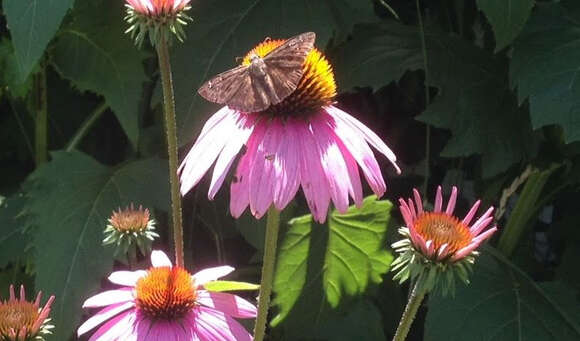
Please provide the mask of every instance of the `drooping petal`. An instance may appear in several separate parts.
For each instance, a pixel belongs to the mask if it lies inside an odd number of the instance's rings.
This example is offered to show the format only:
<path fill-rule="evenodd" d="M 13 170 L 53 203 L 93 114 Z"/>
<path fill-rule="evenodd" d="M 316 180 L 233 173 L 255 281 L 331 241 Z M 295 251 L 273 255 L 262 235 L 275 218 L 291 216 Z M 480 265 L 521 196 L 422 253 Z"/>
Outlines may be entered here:
<path fill-rule="evenodd" d="M 134 300 L 133 289 L 131 288 L 121 288 L 123 289 L 111 290 L 102 292 L 96 295 L 91 297 L 84 302 L 82 307 L 85 308 L 101 307 L 113 304 L 121 303 Z"/>
<path fill-rule="evenodd" d="M 194 280 L 196 285 L 201 286 L 208 282 L 216 280 L 229 274 L 235 270 L 232 266 L 220 266 L 219 267 L 207 268 L 196 273 L 192 277 Z"/>
<path fill-rule="evenodd" d="M 317 148 L 314 147 L 316 142 L 312 136 L 312 132 L 306 127 L 300 127 L 298 142 L 301 146 L 302 153 L 300 163 L 300 173 L 301 185 L 311 212 L 315 220 L 322 224 L 326 219 L 330 198 L 327 181 L 320 162 L 321 157 Z"/>
<path fill-rule="evenodd" d="M 183 196 L 196 185 L 214 162 L 231 136 L 233 130 L 236 129 L 235 112 L 227 107 L 224 107 L 214 115 L 217 120 L 211 120 L 207 122 L 195 143 L 182 162 L 178 170 L 180 175 L 181 187 L 181 192 Z"/>
<path fill-rule="evenodd" d="M 256 317 L 257 310 L 255 306 L 243 298 L 231 294 L 218 292 L 211 292 L 203 290 L 199 290 L 197 293 L 196 301 L 205 306 L 224 313 L 235 318 L 252 318 Z"/>
<path fill-rule="evenodd" d="M 277 180 L 277 173 L 275 160 L 280 157 L 277 154 L 279 145 L 284 133 L 279 120 L 274 119 L 268 122 L 261 122 L 261 124 L 267 125 L 263 139 L 257 146 L 256 153 L 250 169 L 250 208 L 253 215 L 259 219 L 267 212 L 273 201 L 273 193 L 275 184 Z"/>
<path fill-rule="evenodd" d="M 131 301 L 132 302 L 128 302 L 111 305 L 101 310 L 82 324 L 77 331 L 77 335 L 82 335 L 88 331 L 92 329 L 122 312 L 132 308 L 135 306 L 135 303 Z"/>
<path fill-rule="evenodd" d="M 349 204 L 348 196 L 349 190 L 349 177 L 347 167 L 339 147 L 336 142 L 336 138 L 332 131 L 328 127 L 327 115 L 319 115 L 311 119 L 312 135 L 316 141 L 321 158 L 320 162 L 328 183 L 330 195 L 338 211 L 342 213 L 346 212 Z"/>
<path fill-rule="evenodd" d="M 195 318 L 197 325 L 197 331 L 201 339 L 207 340 L 238 341 L 252 341 L 252 336 L 239 323 L 232 318 L 220 312 L 202 306 L 199 309 Z"/>
<path fill-rule="evenodd" d="M 342 116 L 333 114 L 334 112 L 331 108 L 327 108 L 327 112 L 334 118 L 333 127 L 336 134 L 344 144 L 358 164 L 361 168 L 366 179 L 374 193 L 380 198 L 386 190 L 386 186 L 380 168 L 374 155 L 363 136 L 360 135 L 357 130 L 352 127 L 349 123 L 342 119 Z"/>
<path fill-rule="evenodd" d="M 337 143 L 344 158 L 349 176 L 349 192 L 356 206 L 359 208 L 362 206 L 363 197 L 361 181 L 357 163 L 348 149 L 344 145 L 341 140 L 337 140 Z"/>
<path fill-rule="evenodd" d="M 231 138 L 230 137 L 220 154 L 216 162 L 208 194 L 208 198 L 212 200 L 222 184 L 236 156 L 242 147 L 247 141 L 253 129 L 254 117 L 244 114 L 235 113 L 236 121 L 236 129 L 233 130 Z"/>
<path fill-rule="evenodd" d="M 399 175 L 402 172 L 396 163 L 396 156 L 392 151 L 374 132 L 359 121 L 347 113 L 333 106 L 326 107 L 326 109 L 329 113 L 335 117 L 339 117 L 356 129 L 364 136 L 365 140 L 381 153 L 387 157 L 392 164 L 396 170 Z"/>
<path fill-rule="evenodd" d="M 283 126 L 284 136 L 282 136 L 276 156 L 272 161 L 277 173 L 276 179 L 273 190 L 273 200 L 275 207 L 279 210 L 284 209 L 297 193 L 300 183 L 300 174 L 299 170 L 300 160 L 300 146 L 297 142 L 298 130 L 296 126 L 297 123 L 293 120 L 288 120 Z"/>
<path fill-rule="evenodd" d="M 147 272 L 143 270 L 139 270 L 135 271 L 118 271 L 111 273 L 108 279 L 111 282 L 120 285 L 134 287 L 137 281 L 141 278 L 147 275 Z"/>
<path fill-rule="evenodd" d="M 172 262 L 164 252 L 159 250 L 153 250 L 151 254 L 151 263 L 153 267 L 172 267 Z"/>

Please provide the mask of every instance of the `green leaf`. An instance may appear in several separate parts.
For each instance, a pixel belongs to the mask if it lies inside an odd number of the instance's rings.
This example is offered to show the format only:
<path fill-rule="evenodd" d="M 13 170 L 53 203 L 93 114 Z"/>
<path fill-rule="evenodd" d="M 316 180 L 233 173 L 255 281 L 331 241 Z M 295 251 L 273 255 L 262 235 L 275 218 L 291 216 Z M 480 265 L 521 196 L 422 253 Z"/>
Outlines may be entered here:
<path fill-rule="evenodd" d="M 580 140 L 580 124 L 578 118 L 580 114 L 580 83 L 578 79 L 578 71 L 580 67 L 580 3 L 576 1 L 563 1 L 559 3 L 540 3 L 537 7 L 523 31 L 514 44 L 512 61 L 510 67 L 510 78 L 513 87 L 517 87 L 518 97 L 521 103 L 528 97 L 532 124 L 535 129 L 548 125 L 557 124 L 563 128 L 565 140 L 569 142 Z"/>
<path fill-rule="evenodd" d="M 11 44 L 9 40 L 5 38 L 0 40 L 0 86 L 7 87 L 12 95 L 17 98 L 23 98 L 26 96 L 32 85 L 32 77 L 28 77 L 26 81 L 21 81 L 18 71 L 16 58 Z"/>
<path fill-rule="evenodd" d="M 8 198 L 0 204 L 0 268 L 6 267 L 10 263 L 20 260 L 23 256 L 25 250 L 29 243 L 29 237 L 25 232 L 25 225 L 21 217 L 24 207 L 25 200 L 22 195 L 18 194 Z"/>
<path fill-rule="evenodd" d="M 314 223 L 310 214 L 290 220 L 288 228 L 280 241 L 273 289 L 275 293 L 274 303 L 280 309 L 272 322 L 273 327 L 282 324 L 286 333 L 298 333 L 305 336 L 309 327 L 316 329 L 323 319 L 321 317 L 340 305 L 347 298 L 360 296 L 365 293 L 371 283 L 378 283 L 382 281 L 381 275 L 387 272 L 393 257 L 386 249 L 385 239 L 392 205 L 389 201 L 378 201 L 372 196 L 365 199 L 360 209 L 351 206 L 346 214 L 340 214 L 335 211 L 329 216 L 327 226 L 321 226 Z"/>
<path fill-rule="evenodd" d="M 236 66 L 236 57 L 242 57 L 255 46 L 267 37 L 276 38 L 287 38 L 293 35 L 307 31 L 314 31 L 317 35 L 316 45 L 323 50 L 335 31 L 338 39 L 343 39 L 351 30 L 355 22 L 374 20 L 373 1 L 347 0 L 329 0 L 323 1 L 301 0 L 214 0 L 210 1 L 192 1 L 192 9 L 189 13 L 195 20 L 186 27 L 186 42 L 176 47 L 172 60 L 175 89 L 180 145 L 186 143 L 193 139 L 195 130 L 209 115 L 217 110 L 218 106 L 211 104 L 197 94 L 197 90 L 202 83 L 217 74 Z"/>
<path fill-rule="evenodd" d="M 133 202 L 150 208 L 155 207 L 167 208 L 168 192 L 166 163 L 159 159 L 150 159 L 129 163 L 120 168 L 113 169 L 103 166 L 91 158 L 79 152 L 57 152 L 52 154 L 53 160 L 33 173 L 24 187 L 27 194 L 30 224 L 36 229 L 33 244 L 35 249 L 36 281 L 36 289 L 56 296 L 51 315 L 56 327 L 53 340 L 67 340 L 79 322 L 82 314 L 81 303 L 98 289 L 102 280 L 111 270 L 113 260 L 111 249 L 102 247 L 103 233 L 107 220 L 113 210 Z"/>
<path fill-rule="evenodd" d="M 3 0 L 3 6 L 4 12 L 11 35 L 16 57 L 19 77 L 19 81 L 24 81 L 32 70 L 44 52 L 47 45 L 57 31 L 68 9 L 72 7 L 74 0 Z"/>
<path fill-rule="evenodd" d="M 429 299 L 429 309 L 426 320 L 425 331 L 425 340 L 468 340 L 477 335 L 477 339 L 498 341 L 505 340 L 538 340 L 547 341 L 552 340 L 565 341 L 580 340 L 580 330 L 578 321 L 549 296 L 529 277 L 521 270 L 504 258 L 498 252 L 491 249 L 491 256 L 487 251 L 476 260 L 471 286 L 458 286 L 455 296 L 444 298 L 432 295 Z"/>
<path fill-rule="evenodd" d="M 534 0 L 477 0 L 477 4 L 480 10 L 485 14 L 493 29 L 496 41 L 496 52 L 501 50 L 510 44 L 518 35 L 522 30 L 531 13 L 534 4 Z"/>
<path fill-rule="evenodd" d="M 123 20 L 122 4 L 115 0 L 102 0 L 98 1 L 82 1 L 77 3 L 73 12 L 76 19 L 71 25 L 64 27 L 52 52 L 52 60 L 55 67 L 64 78 L 68 79 L 82 91 L 91 91 L 103 96 L 119 121 L 133 146 L 137 145 L 139 131 L 138 124 L 139 120 L 138 111 L 142 90 L 142 85 L 146 80 L 143 65 L 146 54 L 136 48 L 128 35 L 123 34 L 127 25 Z"/>
<path fill-rule="evenodd" d="M 233 291 L 259 290 L 260 286 L 259 285 L 250 283 L 233 281 L 212 281 L 204 284 L 205 289 L 214 292 Z"/>
<path fill-rule="evenodd" d="M 451 130 L 452 136 L 441 153 L 443 157 L 461 157 L 477 154 L 482 155 L 484 177 L 490 177 L 504 171 L 512 164 L 520 161 L 533 152 L 533 137 L 528 116 L 524 108 L 518 108 L 515 98 L 508 88 L 506 61 L 456 37 L 427 31 L 426 39 L 428 62 L 429 85 L 439 88 L 437 96 L 418 119 L 439 128 Z M 346 89 L 355 86 L 371 86 L 376 89 L 399 79 L 408 70 L 423 69 L 423 60 L 419 32 L 416 27 L 404 26 L 391 21 L 381 25 L 360 25 L 354 28 L 353 39 L 341 47 L 336 68 L 340 86 Z"/>

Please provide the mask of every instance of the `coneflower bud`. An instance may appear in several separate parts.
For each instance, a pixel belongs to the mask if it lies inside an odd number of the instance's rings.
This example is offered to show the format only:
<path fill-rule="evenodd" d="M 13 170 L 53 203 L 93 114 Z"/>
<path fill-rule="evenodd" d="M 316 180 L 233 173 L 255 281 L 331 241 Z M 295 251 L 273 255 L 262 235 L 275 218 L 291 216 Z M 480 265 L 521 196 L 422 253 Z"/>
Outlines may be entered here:
<path fill-rule="evenodd" d="M 10 285 L 10 296 L 8 300 L 0 301 L 0 340 L 5 341 L 20 341 L 43 340 L 45 335 L 51 333 L 51 329 L 55 327 L 49 324 L 50 320 L 49 316 L 50 312 L 50 307 L 54 300 L 54 296 L 50 297 L 42 309 L 40 305 L 41 297 L 41 292 L 39 292 L 34 302 L 26 301 L 24 285 L 20 287 L 20 298 L 16 297 L 14 286 Z"/>

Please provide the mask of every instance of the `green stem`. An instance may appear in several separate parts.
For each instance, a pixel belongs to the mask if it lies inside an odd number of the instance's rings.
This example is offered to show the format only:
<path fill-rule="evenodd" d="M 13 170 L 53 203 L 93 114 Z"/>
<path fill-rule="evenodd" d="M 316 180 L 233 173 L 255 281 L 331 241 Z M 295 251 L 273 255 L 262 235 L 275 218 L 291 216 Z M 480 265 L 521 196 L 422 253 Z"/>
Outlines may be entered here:
<path fill-rule="evenodd" d="M 280 221 L 280 212 L 272 206 L 269 210 L 267 216 L 267 220 L 265 245 L 259 295 L 258 302 L 258 314 L 256 320 L 254 331 L 254 341 L 261 341 L 264 339 L 268 313 L 274 273 L 276 253 L 277 243 Z"/>
<path fill-rule="evenodd" d="M 48 128 L 47 109 L 47 96 L 46 73 L 44 62 L 41 62 L 41 70 L 34 77 L 34 78 L 33 109 L 36 113 L 35 120 L 35 159 L 36 167 L 47 161 L 47 132 Z"/>
<path fill-rule="evenodd" d="M 175 248 L 175 261 L 177 266 L 184 267 L 183 233 L 181 205 L 181 198 L 179 188 L 179 182 L 177 174 L 178 164 L 177 141 L 174 96 L 168 45 L 165 39 L 163 38 L 158 42 L 157 51 L 163 91 L 164 109 L 166 132 L 169 161 L 169 173 L 171 192 L 171 201 L 172 211 L 173 229 Z"/>
<path fill-rule="evenodd" d="M 109 106 L 104 102 L 98 106 L 85 120 L 76 132 L 72 139 L 69 142 L 65 150 L 68 152 L 70 152 L 75 149 L 80 142 L 84 137 L 93 125 L 102 115 Z"/>
<path fill-rule="evenodd" d="M 421 44 L 422 48 L 423 64 L 425 76 L 424 82 L 425 84 L 425 109 L 430 104 L 429 83 L 428 63 L 427 52 L 425 34 L 419 0 L 415 0 L 420 32 Z M 426 124 L 425 156 L 425 167 L 424 172 L 425 172 L 423 185 L 422 186 L 422 193 L 426 194 L 427 190 L 430 173 L 430 137 L 431 133 L 429 124 Z"/>
<path fill-rule="evenodd" d="M 410 327 L 423 300 L 426 293 L 424 289 L 422 289 L 421 281 L 420 279 L 416 281 L 402 316 L 393 340 L 394 341 L 404 341 L 406 338 L 410 329 Z"/>

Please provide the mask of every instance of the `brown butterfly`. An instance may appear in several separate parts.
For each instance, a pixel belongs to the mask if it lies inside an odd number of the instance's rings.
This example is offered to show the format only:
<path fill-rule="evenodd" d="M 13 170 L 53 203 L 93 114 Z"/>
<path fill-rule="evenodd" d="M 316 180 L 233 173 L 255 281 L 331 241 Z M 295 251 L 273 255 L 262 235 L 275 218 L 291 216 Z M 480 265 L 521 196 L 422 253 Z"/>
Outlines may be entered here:
<path fill-rule="evenodd" d="M 274 104 L 278 104 L 295 90 L 303 74 L 303 65 L 308 54 L 314 46 L 315 32 L 306 32 L 291 38 L 262 58 L 255 54 L 250 55 L 250 65 L 242 65 L 217 75 L 202 85 L 198 91 L 201 96 L 212 102 L 226 105 L 233 109 L 245 112 L 253 112 L 262 111 Z"/>

